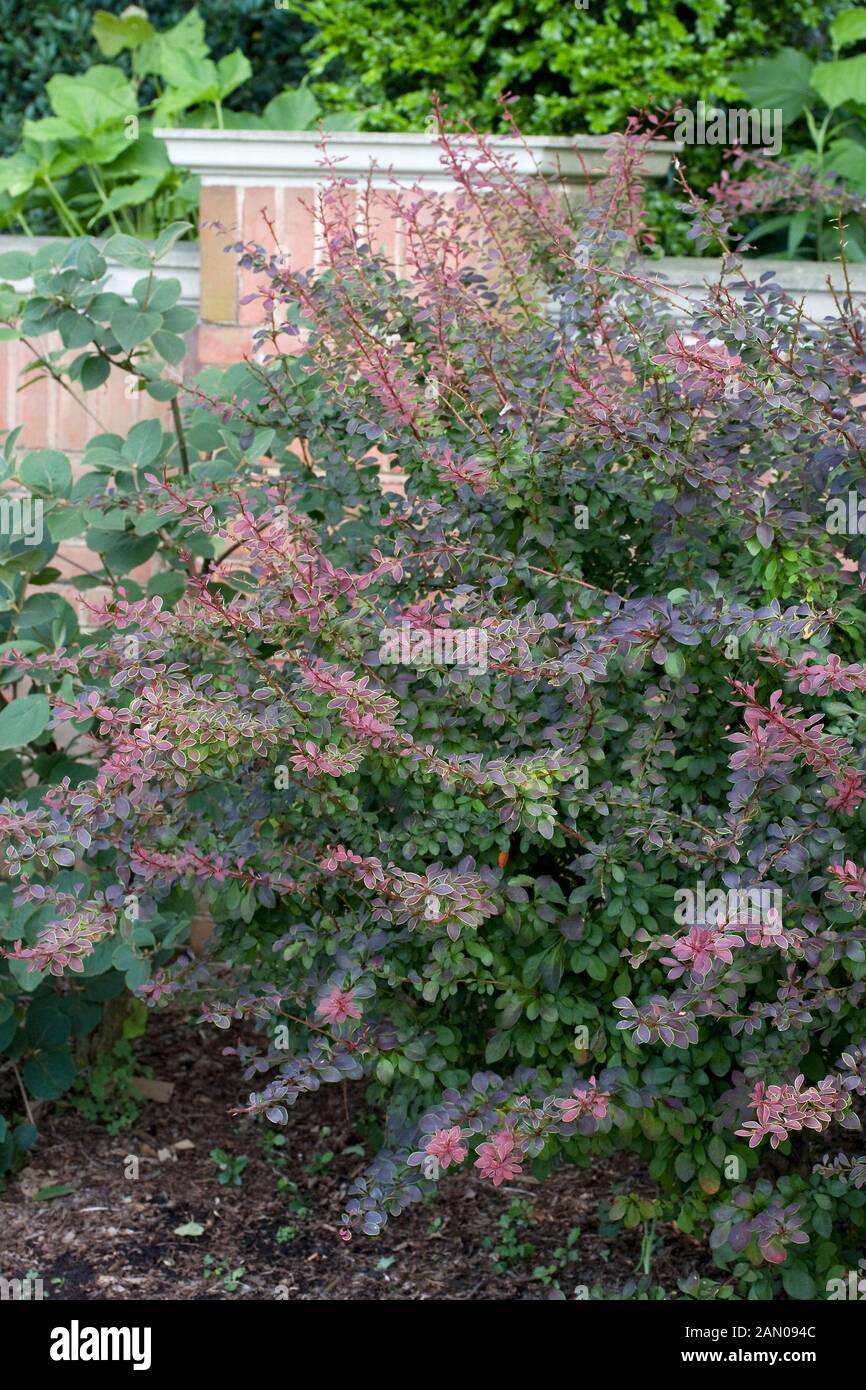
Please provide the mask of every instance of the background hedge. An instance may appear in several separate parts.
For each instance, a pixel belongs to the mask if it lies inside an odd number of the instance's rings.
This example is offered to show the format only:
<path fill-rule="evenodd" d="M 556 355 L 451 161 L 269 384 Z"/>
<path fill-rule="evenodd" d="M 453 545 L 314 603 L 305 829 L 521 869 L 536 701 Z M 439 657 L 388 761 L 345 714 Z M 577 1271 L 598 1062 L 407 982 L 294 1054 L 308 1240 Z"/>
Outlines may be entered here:
<path fill-rule="evenodd" d="M 578 9 L 573 0 L 499 0 L 481 5 L 455 0 L 289 0 L 292 7 L 315 27 L 308 48 L 322 86 L 316 88 L 335 106 L 368 108 L 367 129 L 407 129 L 423 127 L 429 108 L 429 91 L 435 87 L 451 102 L 454 112 L 494 130 L 501 124 L 496 98 L 501 87 L 517 95 L 516 116 L 525 133 L 607 132 L 622 127 L 629 113 L 646 107 L 669 108 L 679 99 L 684 103 L 741 96 L 731 76 L 736 67 L 754 58 L 759 50 L 786 46 L 817 47 L 833 13 L 850 5 L 799 0 L 776 6 L 756 4 L 751 0 L 701 0 L 672 5 L 669 0 L 589 0 L 588 9 Z"/>

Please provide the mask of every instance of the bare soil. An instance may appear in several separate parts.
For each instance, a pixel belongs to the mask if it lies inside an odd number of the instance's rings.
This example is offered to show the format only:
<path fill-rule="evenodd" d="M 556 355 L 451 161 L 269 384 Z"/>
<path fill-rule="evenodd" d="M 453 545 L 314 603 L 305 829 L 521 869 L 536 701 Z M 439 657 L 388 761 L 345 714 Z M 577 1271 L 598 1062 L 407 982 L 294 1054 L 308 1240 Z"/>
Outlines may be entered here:
<path fill-rule="evenodd" d="M 346 1245 L 338 1235 L 345 1187 L 367 1162 L 356 1130 L 360 1092 L 333 1087 L 301 1099 L 291 1111 L 283 1146 L 275 1148 L 263 1128 L 227 1113 L 253 1088 L 240 1077 L 236 1058 L 222 1056 L 218 1039 L 169 1012 L 157 1015 L 136 1045 L 136 1059 L 160 1081 L 174 1083 L 169 1100 L 144 1100 L 136 1124 L 115 1136 L 60 1101 L 37 1114 L 42 1136 L 27 1166 L 10 1175 L 0 1198 L 0 1273 L 8 1278 L 40 1277 L 46 1299 L 244 1300 L 530 1300 L 547 1298 L 557 1282 L 568 1299 L 580 1283 L 618 1293 L 633 1275 L 641 1244 L 638 1232 L 605 1235 L 600 1209 L 619 1189 L 653 1195 L 653 1185 L 634 1156 L 609 1156 L 588 1169 L 563 1168 L 541 1185 L 529 1177 L 495 1189 L 467 1168 L 443 1179 L 437 1200 L 418 1204 L 390 1223 L 376 1241 L 359 1235 Z M 679 1277 L 710 1272 L 706 1250 L 668 1226 L 660 1230 L 653 1262 L 653 1279 L 675 1297 Z M 248 1157 L 240 1186 L 221 1185 L 213 1148 Z M 553 1255 L 579 1227 L 573 1262 Z M 72 1188 L 62 1196 L 45 1195 L 55 1186 Z M 534 1271 L 555 1265 L 545 1280 Z"/>

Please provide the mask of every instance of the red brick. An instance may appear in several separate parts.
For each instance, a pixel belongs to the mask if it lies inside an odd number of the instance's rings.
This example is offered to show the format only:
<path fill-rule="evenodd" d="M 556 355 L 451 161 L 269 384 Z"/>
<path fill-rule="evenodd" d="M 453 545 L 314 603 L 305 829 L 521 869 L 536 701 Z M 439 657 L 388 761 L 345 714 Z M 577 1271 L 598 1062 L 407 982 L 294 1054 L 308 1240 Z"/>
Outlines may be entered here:
<path fill-rule="evenodd" d="M 252 332 L 249 327 L 245 327 L 202 323 L 199 328 L 198 345 L 198 358 L 202 366 L 209 365 L 227 366 L 252 356 L 253 349 Z"/>
<path fill-rule="evenodd" d="M 289 267 L 295 271 L 307 271 L 313 267 L 315 255 L 314 222 L 313 211 L 315 196 L 312 188 L 288 188 L 284 190 L 283 222 L 281 230 L 282 250 L 287 254 Z"/>
<path fill-rule="evenodd" d="M 244 242 L 253 242 L 262 246 L 268 254 L 279 250 L 265 216 L 270 220 L 279 238 L 279 224 L 278 190 L 272 186 L 264 187 L 243 187 L 241 191 L 243 209 L 242 222 Z M 268 283 L 266 276 L 250 271 L 239 271 L 239 298 L 266 287 Z M 261 325 L 264 321 L 261 300 L 255 300 L 248 304 L 239 304 L 239 323 Z"/>
<path fill-rule="evenodd" d="M 233 323 L 237 322 L 238 278 L 235 254 L 223 250 L 230 241 L 238 239 L 238 194 L 236 188 L 202 186 L 200 198 L 201 230 L 200 235 L 200 314 L 204 321 L 216 323 Z M 207 224 L 217 221 L 226 229 L 221 231 Z"/>
<path fill-rule="evenodd" d="M 392 195 L 384 190 L 362 190 L 358 199 L 358 234 L 368 242 L 373 252 L 377 254 L 382 250 L 393 268 L 397 268 L 399 261 L 399 243 L 401 239 L 398 210 Z"/>
<path fill-rule="evenodd" d="M 51 384 L 44 376 L 37 381 L 30 377 L 25 388 L 16 390 L 15 405 L 13 419 L 14 425 L 22 424 L 23 428 L 19 440 L 19 446 L 31 449 L 48 447 L 50 419 L 49 398 Z M 17 387 L 21 388 L 21 369 L 33 361 L 33 356 L 24 345 L 20 343 L 18 357 Z M 41 340 L 40 347 L 47 347 L 47 340 Z"/>

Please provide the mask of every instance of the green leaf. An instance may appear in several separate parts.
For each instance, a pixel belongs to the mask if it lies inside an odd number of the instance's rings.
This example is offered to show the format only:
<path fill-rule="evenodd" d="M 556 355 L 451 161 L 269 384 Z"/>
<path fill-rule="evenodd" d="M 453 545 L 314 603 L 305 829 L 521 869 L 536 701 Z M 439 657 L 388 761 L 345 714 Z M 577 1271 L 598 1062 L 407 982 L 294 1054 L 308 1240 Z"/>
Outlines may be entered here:
<path fill-rule="evenodd" d="M 175 277 L 161 278 L 152 273 L 139 280 L 133 287 L 133 296 L 139 308 L 163 314 L 173 309 L 181 294 L 181 284 Z"/>
<path fill-rule="evenodd" d="M 52 511 L 48 519 L 48 530 L 52 543 L 57 543 L 81 535 L 84 525 L 82 514 L 76 507 L 66 507 Z"/>
<path fill-rule="evenodd" d="M 5 193 L 14 198 L 27 194 L 34 186 L 39 169 L 37 161 L 23 152 L 18 152 L 13 156 L 0 160 L 0 193 Z"/>
<path fill-rule="evenodd" d="M 37 1141 L 39 1137 L 39 1132 L 35 1125 L 27 1123 L 18 1124 L 13 1132 L 13 1138 L 17 1148 L 21 1151 L 25 1152 L 32 1147 Z"/>
<path fill-rule="evenodd" d="M 188 307 L 179 305 L 163 312 L 163 328 L 171 333 L 178 334 L 186 333 L 196 326 L 197 318 L 195 311 Z"/>
<path fill-rule="evenodd" d="M 160 66 L 160 74 L 168 87 L 176 89 L 174 93 L 170 92 L 166 94 L 169 101 L 176 100 L 182 103 L 177 109 L 204 101 L 213 101 L 219 98 L 219 79 L 216 65 L 208 57 L 203 57 L 183 48 L 173 46 L 163 48 Z M 159 105 L 161 110 L 164 104 L 161 100 Z"/>
<path fill-rule="evenodd" d="M 366 114 L 363 110 L 355 111 L 346 110 L 332 113 L 322 119 L 322 127 L 328 131 L 356 131 L 361 129 Z"/>
<path fill-rule="evenodd" d="M 78 348 L 91 344 L 97 329 L 96 324 L 87 316 L 70 309 L 60 311 L 58 319 L 57 327 L 65 348 Z"/>
<path fill-rule="evenodd" d="M 135 90 L 119 68 L 97 64 L 78 76 L 59 74 L 51 78 L 47 85 L 47 92 L 52 109 L 56 115 L 83 134 L 89 134 L 112 122 L 123 121 L 126 116 L 138 113 L 138 104 Z"/>
<path fill-rule="evenodd" d="M 248 80 L 252 75 L 252 68 L 249 61 L 240 49 L 236 49 L 217 62 L 217 69 L 220 99 L 224 98 Z"/>
<path fill-rule="evenodd" d="M 760 108 L 781 109 L 783 122 L 793 122 L 813 100 L 810 84 L 812 66 L 806 55 L 787 46 L 772 56 L 732 74 L 732 79 L 741 86 L 752 105 Z"/>
<path fill-rule="evenodd" d="M 198 10 L 194 8 L 169 30 L 164 31 L 142 45 L 138 55 L 139 72 L 160 72 L 160 66 L 164 52 L 179 48 L 194 56 L 205 58 L 208 52 L 204 21 Z"/>
<path fill-rule="evenodd" d="M 817 1233 L 826 1239 L 831 1238 L 833 1227 L 833 1219 L 829 1212 L 818 1209 L 813 1213 L 812 1222 L 814 1228 Z"/>
<path fill-rule="evenodd" d="M 186 587 L 186 580 L 183 575 L 175 573 L 162 573 L 151 576 L 147 585 L 147 592 L 149 596 L 161 596 L 168 607 L 178 601 L 185 591 Z"/>
<path fill-rule="evenodd" d="M 831 110 L 850 102 L 866 103 L 866 55 L 861 55 L 854 58 L 819 64 L 814 68 L 811 78 L 811 84 Z"/>
<path fill-rule="evenodd" d="M 127 352 L 147 341 L 153 332 L 160 328 L 162 320 L 160 314 L 141 310 L 126 304 L 112 315 L 110 323 L 111 330 L 121 347 Z"/>
<path fill-rule="evenodd" d="M 193 229 L 193 224 L 186 221 L 177 221 L 168 225 L 157 237 L 154 249 L 154 258 L 158 261 L 170 250 L 177 240 Z"/>
<path fill-rule="evenodd" d="M 40 999 L 33 1002 L 28 1008 L 25 1025 L 25 1036 L 30 1047 L 48 1050 L 57 1050 L 65 1044 L 71 1032 L 71 1025 L 68 1017 L 52 999 Z"/>
<path fill-rule="evenodd" d="M 137 537 L 131 531 L 120 534 L 114 533 L 102 533 L 97 537 L 98 542 L 95 547 L 102 556 L 105 563 L 113 573 L 127 574 L 150 559 L 158 548 L 158 540 L 154 537 Z M 87 535 L 88 544 L 93 533 Z"/>
<path fill-rule="evenodd" d="M 48 497 L 68 497 L 72 487 L 72 470 L 69 460 L 60 452 L 46 449 L 33 452 L 26 457 L 20 466 L 19 475 L 21 482 L 31 490 Z"/>
<path fill-rule="evenodd" d="M 835 49 L 841 49 L 857 42 L 866 37 L 866 8 L 853 8 L 835 16 L 829 27 L 830 36 Z"/>
<path fill-rule="evenodd" d="M 690 1181 L 695 1173 L 695 1164 L 686 1152 L 680 1152 L 675 1160 L 674 1167 L 676 1175 L 682 1183 L 686 1183 Z"/>
<path fill-rule="evenodd" d="M 180 388 L 177 384 L 162 380 L 164 381 L 149 381 L 145 388 L 146 394 L 152 398 L 159 401 L 169 401 L 178 396 Z"/>
<path fill-rule="evenodd" d="M 107 270 L 107 264 L 103 256 L 96 246 L 90 240 L 79 240 L 74 249 L 74 264 L 79 274 L 89 281 L 99 281 L 105 274 Z M 73 257 L 72 248 L 70 248 L 70 254 L 67 258 L 67 265 Z"/>
<path fill-rule="evenodd" d="M 34 120 L 26 120 L 22 128 L 22 135 L 25 140 L 31 140 L 41 143 L 50 143 L 59 141 L 80 139 L 80 132 L 69 122 L 55 116 Z"/>
<path fill-rule="evenodd" d="M 801 1266 L 794 1266 L 782 1270 L 782 1281 L 785 1291 L 790 1298 L 798 1300 L 813 1300 L 816 1296 L 816 1286 L 810 1275 Z"/>
<path fill-rule="evenodd" d="M 163 441 L 163 431 L 161 423 L 154 419 L 146 419 L 133 426 L 122 447 L 122 458 L 131 468 L 146 469 L 155 462 L 161 452 Z"/>
<path fill-rule="evenodd" d="M 703 1191 L 709 1195 L 713 1195 L 718 1192 L 721 1184 L 718 1170 L 712 1164 L 703 1164 L 698 1173 L 698 1180 Z"/>
<path fill-rule="evenodd" d="M 312 92 L 307 87 L 302 85 L 296 89 L 286 89 L 268 103 L 263 112 L 263 119 L 267 129 L 287 131 L 304 131 L 313 128 L 321 112 L 319 104 Z"/>
<path fill-rule="evenodd" d="M 844 138 L 834 142 L 826 152 L 825 167 L 828 173 L 834 173 L 842 177 L 850 184 L 861 189 L 866 189 L 866 146 L 851 138 Z"/>
<path fill-rule="evenodd" d="M 160 330 L 153 334 L 151 340 L 155 350 L 163 360 L 173 366 L 179 365 L 183 360 L 186 354 L 186 345 L 183 339 L 171 333 Z"/>
<path fill-rule="evenodd" d="M 32 1200 L 37 1201 L 43 1201 L 52 1200 L 64 1196 L 69 1195 L 75 1191 L 74 1185 L 67 1183 L 62 1184 L 55 1184 L 44 1187 L 40 1189 L 32 1195 Z"/>
<path fill-rule="evenodd" d="M 108 379 L 111 370 L 109 361 L 105 358 L 98 356 L 89 356 L 84 360 L 79 373 L 79 380 L 82 387 L 85 391 L 96 389 Z"/>
<path fill-rule="evenodd" d="M 50 716 L 50 705 L 47 697 L 41 694 L 29 694 L 18 698 L 4 708 L 0 714 L 0 747 L 2 751 L 21 748 L 40 736 L 47 726 Z"/>
<path fill-rule="evenodd" d="M 74 1083 L 77 1073 L 76 1067 L 68 1053 L 64 1051 L 47 1051 L 26 1059 L 22 1071 L 22 1077 L 28 1093 L 35 1099 L 54 1099 L 66 1092 Z"/>
<path fill-rule="evenodd" d="M 511 1047 L 512 1039 L 510 1032 L 506 1031 L 501 1031 L 494 1034 L 488 1043 L 485 1053 L 485 1060 L 489 1063 L 495 1063 L 507 1054 Z"/>
<path fill-rule="evenodd" d="M 131 5 L 123 14 L 117 16 L 104 10 L 98 10 L 94 16 L 92 31 L 100 50 L 106 57 L 113 58 L 125 49 L 135 50 L 145 41 L 154 37 L 157 32 L 148 19 L 144 11 Z"/>
<path fill-rule="evenodd" d="M 16 281 L 28 278 L 32 271 L 32 257 L 29 252 L 17 250 L 0 254 L 0 278 Z"/>
<path fill-rule="evenodd" d="M 788 242 L 787 249 L 789 256 L 794 256 L 808 231 L 812 216 L 811 210 L 806 209 L 793 214 L 790 219 L 788 230 Z M 765 577 L 770 578 L 769 572 L 769 565 L 765 573 Z M 777 566 L 776 560 L 770 562 Z"/>
<path fill-rule="evenodd" d="M 122 234 L 116 234 L 108 239 L 104 247 L 103 253 L 107 260 L 112 261 L 131 268 L 146 270 L 151 268 L 153 261 L 153 256 L 151 250 L 135 237 Z"/>
<path fill-rule="evenodd" d="M 198 1237 L 204 1234 L 204 1227 L 197 1222 L 191 1221 L 174 1229 L 174 1234 L 183 1237 Z"/>
<path fill-rule="evenodd" d="M 39 987 L 45 977 L 45 970 L 30 970 L 31 962 L 27 960 L 9 959 L 8 964 L 10 973 L 16 981 L 20 989 L 29 994 L 34 993 Z"/>
<path fill-rule="evenodd" d="M 113 190 L 106 200 L 101 203 L 89 226 L 100 220 L 108 214 L 128 207 L 141 206 L 149 202 L 160 187 L 163 179 L 158 175 L 146 175 Z"/>

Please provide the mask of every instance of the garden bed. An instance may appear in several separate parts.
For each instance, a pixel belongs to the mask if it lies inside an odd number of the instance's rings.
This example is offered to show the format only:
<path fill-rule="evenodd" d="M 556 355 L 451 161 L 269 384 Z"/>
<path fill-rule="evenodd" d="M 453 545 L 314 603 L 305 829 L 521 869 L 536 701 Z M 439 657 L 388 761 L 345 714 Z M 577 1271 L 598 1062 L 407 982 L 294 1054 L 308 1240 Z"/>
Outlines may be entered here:
<path fill-rule="evenodd" d="M 175 1087 L 168 1103 L 144 1102 L 135 1126 L 114 1136 L 62 1104 L 40 1118 L 43 1137 L 30 1165 L 13 1174 L 0 1198 L 0 1267 L 8 1277 L 39 1276 L 47 1299 L 304 1299 L 488 1300 L 548 1298 L 555 1280 L 570 1299 L 577 1284 L 602 1285 L 610 1296 L 632 1279 L 640 1251 L 640 1232 L 602 1235 L 599 1216 L 617 1190 L 653 1195 L 654 1186 L 633 1154 L 596 1159 L 591 1168 L 562 1167 L 540 1189 L 530 1177 L 495 1188 L 466 1170 L 443 1182 L 440 1199 L 411 1208 L 374 1241 L 361 1235 L 345 1246 L 339 1238 L 338 1216 L 345 1187 L 365 1163 L 353 1122 L 363 1111 L 358 1088 L 305 1097 L 291 1110 L 283 1147 L 263 1146 L 262 1131 L 227 1114 L 244 1094 L 236 1063 L 176 1014 L 170 1014 L 136 1045 L 136 1060 Z M 668 1227 L 660 1232 L 652 1279 L 670 1292 L 690 1273 L 711 1273 L 702 1245 Z M 215 1147 L 250 1158 L 239 1187 L 221 1185 L 210 1152 Z M 554 1254 L 578 1227 L 577 1258 L 545 1279 L 532 1277 L 537 1267 L 563 1264 Z M 123 1172 L 130 1153 L 140 1157 L 140 1177 L 130 1181 Z M 56 1186 L 72 1188 L 66 1195 L 37 1199 L 36 1194 Z M 204 1228 L 200 1236 L 179 1236 L 176 1231 L 192 1222 Z"/>

